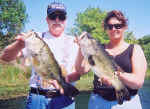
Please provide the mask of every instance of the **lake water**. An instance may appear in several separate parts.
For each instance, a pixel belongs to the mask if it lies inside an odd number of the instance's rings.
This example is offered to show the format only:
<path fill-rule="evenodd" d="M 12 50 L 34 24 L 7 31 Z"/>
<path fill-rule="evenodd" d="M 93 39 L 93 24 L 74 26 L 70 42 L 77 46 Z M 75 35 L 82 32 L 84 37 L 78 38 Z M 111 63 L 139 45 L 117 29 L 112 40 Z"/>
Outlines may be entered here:
<path fill-rule="evenodd" d="M 20 97 L 16 98 L 7 100 L 3 101 L 5 100 L 0 100 L 0 109 L 24 109 L 25 105 L 25 103 L 26 97 Z M 141 99 L 142 107 L 144 109 L 150 109 L 150 105 L 149 107 L 150 103 L 150 81 L 145 81 L 143 88 L 142 87 L 139 91 L 139 94 Z M 77 105 L 76 103 L 76 109 L 87 109 L 87 105 L 89 96 L 89 93 L 81 93 L 80 96 L 79 96 L 76 98 L 77 102 L 76 101 Z"/>
<path fill-rule="evenodd" d="M 142 107 L 144 109 L 150 109 L 150 81 L 145 81 L 143 88 L 139 90 L 139 94 L 141 99 Z"/>
<path fill-rule="evenodd" d="M 144 86 L 139 90 L 139 94 L 142 106 L 142 109 L 150 109 L 150 79 L 149 81 L 145 81 Z M 77 97 L 77 101 L 76 103 L 77 105 L 76 104 L 77 108 L 75 109 L 88 109 L 87 103 L 88 103 L 89 94 L 85 93 L 81 93 L 83 94 L 79 94 L 81 95 Z"/>

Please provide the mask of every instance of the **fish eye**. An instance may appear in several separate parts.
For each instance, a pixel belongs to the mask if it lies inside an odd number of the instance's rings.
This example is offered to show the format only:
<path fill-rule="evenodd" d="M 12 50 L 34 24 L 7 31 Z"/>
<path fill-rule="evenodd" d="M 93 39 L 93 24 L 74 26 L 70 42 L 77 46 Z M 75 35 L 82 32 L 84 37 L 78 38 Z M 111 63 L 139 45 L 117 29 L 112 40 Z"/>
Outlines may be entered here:
<path fill-rule="evenodd" d="M 87 34 L 87 38 L 89 39 L 93 39 L 90 34 Z"/>

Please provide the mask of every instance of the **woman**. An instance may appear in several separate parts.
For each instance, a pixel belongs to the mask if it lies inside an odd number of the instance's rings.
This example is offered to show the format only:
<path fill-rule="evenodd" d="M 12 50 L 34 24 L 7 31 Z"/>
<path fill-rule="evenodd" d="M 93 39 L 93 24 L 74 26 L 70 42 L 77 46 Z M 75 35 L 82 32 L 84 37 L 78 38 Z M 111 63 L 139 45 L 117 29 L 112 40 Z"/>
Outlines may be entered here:
<path fill-rule="evenodd" d="M 122 12 L 116 10 L 112 10 L 114 11 L 109 12 L 104 20 L 104 31 L 105 29 L 110 39 L 109 43 L 104 45 L 105 50 L 112 56 L 118 65 L 122 68 L 124 72 L 122 74 L 118 69 L 118 74 L 117 74 L 120 80 L 125 84 L 128 89 L 131 96 L 131 100 L 128 101 L 124 100 L 123 104 L 119 105 L 116 100 L 115 93 L 114 89 L 111 87 L 111 83 L 108 78 L 105 77 L 101 78 L 101 83 L 96 75 L 93 82 L 94 84 L 94 90 L 90 98 L 88 107 L 90 108 L 88 109 L 142 109 L 140 101 L 140 99 L 137 93 L 139 88 L 141 88 L 144 82 L 145 74 L 147 67 L 147 63 L 143 52 L 140 46 L 136 44 L 128 44 L 124 39 L 124 33 L 127 28 L 127 20 L 122 13 Z"/>

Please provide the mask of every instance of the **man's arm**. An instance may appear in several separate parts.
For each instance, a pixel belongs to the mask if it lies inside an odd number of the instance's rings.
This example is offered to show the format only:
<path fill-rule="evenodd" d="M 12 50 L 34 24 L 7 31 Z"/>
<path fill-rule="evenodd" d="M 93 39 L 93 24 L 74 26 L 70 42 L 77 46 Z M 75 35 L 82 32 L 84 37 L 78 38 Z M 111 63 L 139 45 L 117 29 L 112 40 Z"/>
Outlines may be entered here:
<path fill-rule="evenodd" d="M 67 75 L 66 80 L 68 82 L 72 82 L 80 79 L 80 76 L 86 73 L 90 70 L 90 67 L 88 63 L 84 58 L 81 52 L 81 50 L 79 47 L 78 53 L 75 64 L 73 71 L 71 74 Z"/>

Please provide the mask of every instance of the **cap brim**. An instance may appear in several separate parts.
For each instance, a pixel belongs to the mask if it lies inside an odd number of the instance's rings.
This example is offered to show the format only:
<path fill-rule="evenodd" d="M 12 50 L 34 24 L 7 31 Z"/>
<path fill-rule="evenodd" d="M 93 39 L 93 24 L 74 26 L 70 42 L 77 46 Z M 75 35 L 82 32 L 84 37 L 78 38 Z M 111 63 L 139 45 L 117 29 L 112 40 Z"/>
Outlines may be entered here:
<path fill-rule="evenodd" d="M 48 15 L 54 13 L 55 12 L 59 12 L 65 14 L 66 14 L 66 11 L 63 9 L 51 9 L 47 11 L 47 13 Z"/>

